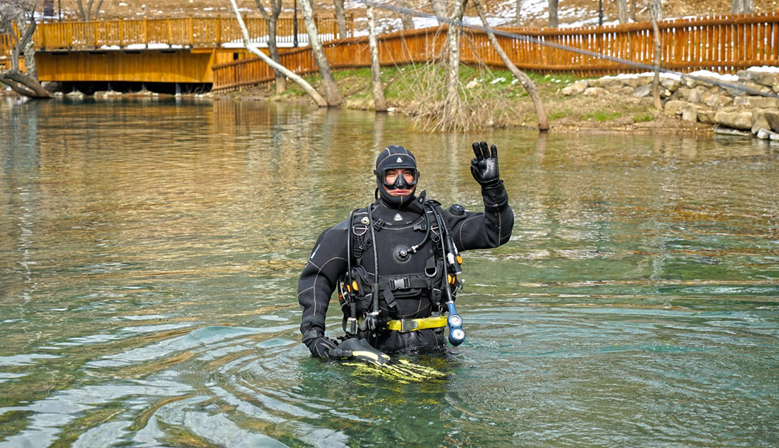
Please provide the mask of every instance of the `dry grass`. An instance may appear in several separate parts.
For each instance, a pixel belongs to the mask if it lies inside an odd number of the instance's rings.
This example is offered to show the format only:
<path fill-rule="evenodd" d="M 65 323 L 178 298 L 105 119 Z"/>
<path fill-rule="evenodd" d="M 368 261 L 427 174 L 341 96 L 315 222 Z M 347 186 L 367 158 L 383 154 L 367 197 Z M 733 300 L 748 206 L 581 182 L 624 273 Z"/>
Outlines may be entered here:
<path fill-rule="evenodd" d="M 460 105 L 452 122 L 448 124 L 441 123 L 443 94 L 445 81 L 444 69 L 434 63 L 384 68 L 382 74 L 388 104 L 395 112 L 409 115 L 417 127 L 430 131 L 453 130 L 471 130 L 489 128 L 537 128 L 537 120 L 532 102 L 519 82 L 515 82 L 510 72 L 461 66 L 460 75 Z M 539 89 L 547 110 L 552 131 L 576 132 L 588 129 L 630 131 L 650 130 L 654 132 L 709 131 L 710 126 L 692 124 L 657 113 L 650 99 L 617 94 L 610 94 L 599 97 L 565 96 L 559 91 L 577 78 L 565 75 L 545 76 L 528 73 Z M 342 107 L 354 109 L 373 110 L 370 69 L 366 69 L 335 72 L 335 79 L 345 100 Z M 229 94 L 240 100 L 284 101 L 312 103 L 303 91 L 293 84 L 284 94 L 276 95 L 272 83 Z M 319 88 L 318 75 L 306 78 L 314 87 Z"/>

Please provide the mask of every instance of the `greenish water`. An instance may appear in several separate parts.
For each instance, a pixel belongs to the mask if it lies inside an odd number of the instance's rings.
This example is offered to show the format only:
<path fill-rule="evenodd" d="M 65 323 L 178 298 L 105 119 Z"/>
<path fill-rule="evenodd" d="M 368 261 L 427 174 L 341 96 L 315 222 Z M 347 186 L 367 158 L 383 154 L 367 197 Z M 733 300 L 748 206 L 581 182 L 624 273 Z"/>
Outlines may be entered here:
<path fill-rule="evenodd" d="M 540 139 L 535 133 L 504 130 L 472 135 L 417 134 L 402 117 L 274 105 L 164 100 L 157 101 L 3 103 L 0 113 L 0 447 L 127 447 L 259 446 L 636 447 L 774 447 L 779 438 L 779 147 L 746 139 L 706 137 L 562 134 Z M 496 250 L 465 253 L 465 289 L 458 301 L 469 339 L 446 356 L 409 359 L 448 374 L 444 380 L 406 383 L 310 357 L 298 334 L 297 277 L 320 231 L 372 200 L 374 156 L 387 144 L 402 144 L 417 153 L 422 172 L 420 186 L 442 202 L 479 209 L 479 191 L 469 174 L 470 142 L 480 138 L 499 144 L 503 176 L 518 220 L 510 243 Z M 341 334 L 337 307 L 331 307 L 329 332 Z"/>

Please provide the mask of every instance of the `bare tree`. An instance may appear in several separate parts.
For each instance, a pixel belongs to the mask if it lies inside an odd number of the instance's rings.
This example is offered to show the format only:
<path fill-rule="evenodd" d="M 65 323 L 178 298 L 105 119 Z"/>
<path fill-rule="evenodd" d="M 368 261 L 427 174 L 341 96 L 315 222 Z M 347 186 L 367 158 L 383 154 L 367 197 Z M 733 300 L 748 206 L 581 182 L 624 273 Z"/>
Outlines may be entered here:
<path fill-rule="evenodd" d="M 412 16 L 409 14 L 403 13 L 399 13 L 402 24 L 404 30 L 412 30 L 415 28 Z M 411 3 L 407 0 L 396 0 L 399 6 L 405 9 L 411 9 Z"/>
<path fill-rule="evenodd" d="M 308 83 L 304 79 L 274 60 L 260 50 L 251 42 L 248 30 L 239 11 L 235 0 L 230 0 L 233 9 L 242 32 L 245 45 L 248 50 L 257 56 L 275 70 L 279 71 L 301 87 L 314 101 L 320 107 L 328 107 L 327 101 Z"/>
<path fill-rule="evenodd" d="M 374 107 L 376 112 L 387 112 L 387 105 L 383 89 L 383 84 L 381 79 L 380 64 L 378 52 L 378 48 L 375 29 L 375 23 L 373 7 L 368 3 L 366 15 L 368 19 L 369 37 L 369 43 L 371 63 L 372 83 L 373 89 Z"/>
<path fill-rule="evenodd" d="M 554 28 L 558 28 L 558 0 L 548 0 L 549 27 Z"/>
<path fill-rule="evenodd" d="M 83 21 L 87 21 L 96 19 L 99 14 L 101 6 L 102 6 L 103 0 L 98 0 L 95 5 L 95 0 L 88 0 L 84 3 L 85 0 L 76 0 L 80 18 Z"/>
<path fill-rule="evenodd" d="M 754 0 L 732 0 L 732 14 L 750 14 L 754 13 Z"/>
<path fill-rule="evenodd" d="M 446 6 L 443 0 L 430 0 L 431 5 L 435 15 L 438 17 L 448 17 Z M 439 19 L 439 25 L 441 22 Z"/>
<path fill-rule="evenodd" d="M 333 0 L 336 18 L 338 38 L 342 39 L 347 37 L 347 28 L 345 11 L 344 4 L 345 0 Z"/>
<path fill-rule="evenodd" d="M 627 0 L 616 0 L 617 5 L 618 19 L 620 24 L 624 24 L 629 23 L 629 14 Z"/>
<path fill-rule="evenodd" d="M 520 27 L 521 25 L 521 12 L 523 0 L 516 0 L 515 17 L 515 27 Z"/>
<path fill-rule="evenodd" d="M 631 8 L 630 17 L 634 22 L 637 21 L 637 0 L 631 0 Z"/>
<path fill-rule="evenodd" d="M 506 66 L 520 82 L 531 98 L 537 115 L 539 131 L 544 132 L 549 130 L 549 125 L 545 106 L 535 85 L 529 77 L 525 73 L 518 69 L 505 52 L 495 36 L 490 29 L 482 8 L 480 0 L 472 0 L 478 14 L 487 32 L 489 39 L 499 56 Z"/>
<path fill-rule="evenodd" d="M 447 79 L 447 92 L 444 107 L 444 119 L 454 114 L 459 105 L 459 97 L 457 91 L 459 83 L 460 45 L 460 39 L 462 31 L 462 26 L 451 23 L 449 26 L 447 37 L 449 60 Z M 463 17 L 465 2 L 468 0 L 454 0 L 453 9 L 451 16 L 452 21 L 461 22 Z"/>
<path fill-rule="evenodd" d="M 662 18 L 662 7 L 661 0 L 649 0 L 648 5 L 653 28 L 654 42 L 655 51 L 654 52 L 654 62 L 653 97 L 655 107 L 658 111 L 662 111 L 662 104 L 659 93 L 659 69 L 662 57 L 661 38 L 658 23 Z"/>
<path fill-rule="evenodd" d="M 313 15 L 313 0 L 301 0 L 302 10 L 309 38 L 310 45 L 316 61 L 319 71 L 328 106 L 334 107 L 340 105 L 343 101 L 334 78 L 328 61 L 318 37 L 318 32 Z"/>
<path fill-rule="evenodd" d="M 51 98 L 50 93 L 44 89 L 38 80 L 34 47 L 32 37 L 36 27 L 35 12 L 39 3 L 37 0 L 7 0 L 0 5 L 0 21 L 2 21 L 2 27 L 10 33 L 12 41 L 11 64 L 11 70 L 0 72 L 0 82 L 7 85 L 16 92 L 22 95 L 33 98 Z M 20 70 L 20 58 L 24 53 L 26 74 Z"/>
<path fill-rule="evenodd" d="M 282 9 L 282 0 L 269 0 L 271 11 L 268 13 L 260 0 L 255 0 L 257 7 L 261 13 L 267 24 L 268 30 L 268 47 L 271 59 L 280 64 L 280 60 L 277 43 L 277 21 Z M 274 70 L 275 77 L 276 93 L 283 93 L 286 89 L 286 77 L 279 70 Z"/>

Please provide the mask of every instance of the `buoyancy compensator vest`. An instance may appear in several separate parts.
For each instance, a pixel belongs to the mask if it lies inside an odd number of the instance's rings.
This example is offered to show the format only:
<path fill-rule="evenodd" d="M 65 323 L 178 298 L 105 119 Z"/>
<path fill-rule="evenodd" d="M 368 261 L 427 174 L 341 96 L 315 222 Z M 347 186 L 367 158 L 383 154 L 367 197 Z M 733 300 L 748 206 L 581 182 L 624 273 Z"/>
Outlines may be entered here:
<path fill-rule="evenodd" d="M 397 323 L 438 316 L 451 309 L 445 304 L 453 302 L 462 284 L 459 279 L 461 259 L 450 235 L 439 203 L 426 199 L 424 191 L 408 208 L 405 215 L 418 218 L 398 225 L 378 216 L 389 209 L 379 209 L 379 203 L 351 212 L 348 221 L 349 235 L 347 239 L 348 253 L 347 271 L 338 282 L 339 301 L 344 315 L 343 327 L 348 337 L 374 337 L 383 331 L 406 326 Z M 391 210 L 397 219 L 402 212 Z"/>

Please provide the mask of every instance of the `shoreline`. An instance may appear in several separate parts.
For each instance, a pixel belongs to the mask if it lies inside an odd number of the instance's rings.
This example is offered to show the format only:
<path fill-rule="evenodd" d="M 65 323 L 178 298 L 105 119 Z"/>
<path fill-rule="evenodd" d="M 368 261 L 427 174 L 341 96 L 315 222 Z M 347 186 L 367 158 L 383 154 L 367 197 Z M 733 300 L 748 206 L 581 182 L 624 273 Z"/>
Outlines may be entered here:
<path fill-rule="evenodd" d="M 706 135 L 714 133 L 715 125 L 684 121 L 679 117 L 657 112 L 650 99 L 617 94 L 611 94 L 604 98 L 590 98 L 567 96 L 561 93 L 561 88 L 549 89 L 547 85 L 537 84 L 542 91 L 542 97 L 547 108 L 551 133 L 617 133 Z M 198 95 L 198 99 L 214 99 L 253 102 L 276 102 L 314 106 L 313 101 L 294 83 L 288 82 L 288 90 L 281 94 L 275 94 L 275 84 L 271 82 L 226 93 L 209 93 Z M 355 78 L 360 76 L 344 76 L 343 72 L 336 79 L 344 99 L 339 108 L 354 110 L 373 111 L 372 98 L 364 96 L 370 85 L 370 78 L 364 87 L 355 87 Z M 518 113 L 504 124 L 495 126 L 483 125 L 480 129 L 498 128 L 524 130 L 537 130 L 536 116 L 529 97 L 521 95 L 510 100 L 511 107 Z M 76 98 L 91 98 L 111 101 L 122 99 L 173 98 L 173 95 L 145 92 L 111 93 L 99 92 L 94 95 L 77 95 Z M 393 97 L 387 101 L 390 108 L 388 113 L 404 115 L 412 119 L 415 115 L 413 111 L 419 102 L 413 98 Z M 0 93 L 0 99 L 24 98 L 12 91 L 3 89 Z M 316 87 L 318 77 L 312 76 L 306 79 Z M 636 111 L 646 115 L 637 120 Z M 73 95 L 60 95 L 67 98 Z"/>
<path fill-rule="evenodd" d="M 637 98 L 631 95 L 611 94 L 603 98 L 593 98 L 570 96 L 562 93 L 562 87 L 537 82 L 546 107 L 551 133 L 604 132 L 615 133 L 674 134 L 713 134 L 715 125 L 685 121 L 678 116 L 657 112 L 650 98 Z M 275 84 L 271 82 L 226 93 L 209 94 L 214 97 L 239 101 L 263 101 L 313 105 L 313 101 L 301 91 L 295 91 L 297 86 L 288 82 L 288 91 L 282 94 L 275 94 Z M 364 89 L 354 88 L 354 76 L 346 76 L 341 79 L 335 78 L 345 101 L 338 107 L 354 110 L 373 111 L 372 98 L 364 95 L 370 95 L 369 84 Z M 500 126 L 483 125 L 480 129 L 500 128 L 530 130 L 537 130 L 537 118 L 529 97 L 525 94 L 511 100 L 512 106 L 518 112 L 517 119 Z M 412 119 L 415 115 L 413 111 L 418 101 L 413 98 L 397 98 L 387 99 L 391 113 L 400 113 Z M 316 88 L 316 76 L 307 78 Z M 551 79 L 547 76 L 538 78 Z M 645 114 L 638 118 L 637 114 Z"/>

